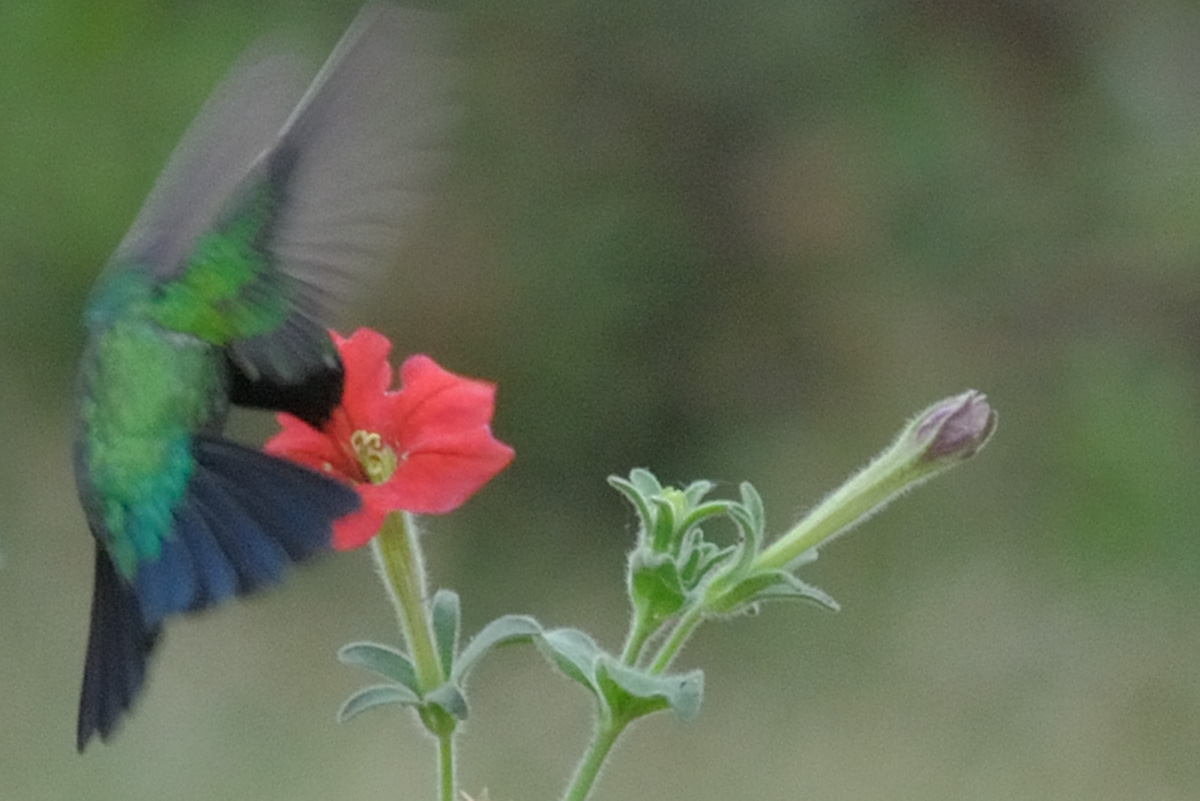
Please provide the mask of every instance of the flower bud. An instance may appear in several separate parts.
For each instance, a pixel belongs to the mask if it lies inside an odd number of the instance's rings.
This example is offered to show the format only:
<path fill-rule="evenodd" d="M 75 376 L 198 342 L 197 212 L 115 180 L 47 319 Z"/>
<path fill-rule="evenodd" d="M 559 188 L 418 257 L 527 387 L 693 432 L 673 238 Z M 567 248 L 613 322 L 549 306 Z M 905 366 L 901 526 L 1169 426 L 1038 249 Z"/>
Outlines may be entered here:
<path fill-rule="evenodd" d="M 940 401 L 918 416 L 906 433 L 921 450 L 923 459 L 928 461 L 955 460 L 965 460 L 979 451 L 991 436 L 997 425 L 997 415 L 987 402 L 985 394 L 969 389 L 960 395 Z"/>

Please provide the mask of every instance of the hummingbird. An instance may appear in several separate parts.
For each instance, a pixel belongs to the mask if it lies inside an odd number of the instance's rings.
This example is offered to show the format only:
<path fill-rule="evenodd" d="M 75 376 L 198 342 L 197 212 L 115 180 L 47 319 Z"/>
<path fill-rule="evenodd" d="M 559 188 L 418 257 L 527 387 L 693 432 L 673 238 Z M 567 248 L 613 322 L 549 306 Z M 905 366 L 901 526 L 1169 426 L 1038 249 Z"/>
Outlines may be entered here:
<path fill-rule="evenodd" d="M 225 438 L 222 429 L 232 406 L 286 411 L 319 428 L 340 402 L 344 373 L 327 328 L 356 283 L 394 258 L 442 154 L 439 148 L 450 113 L 445 90 L 446 67 L 436 18 L 377 2 L 362 9 L 310 85 L 301 61 L 271 45 L 252 46 L 211 96 L 180 142 L 94 287 L 85 310 L 86 341 L 80 365 L 74 463 L 79 497 L 95 544 L 94 587 L 76 734 L 80 752 L 94 735 L 107 740 L 138 695 L 166 618 L 197 611 L 279 581 L 289 564 L 330 548 L 332 522 L 359 507 L 355 491 L 338 481 Z"/>

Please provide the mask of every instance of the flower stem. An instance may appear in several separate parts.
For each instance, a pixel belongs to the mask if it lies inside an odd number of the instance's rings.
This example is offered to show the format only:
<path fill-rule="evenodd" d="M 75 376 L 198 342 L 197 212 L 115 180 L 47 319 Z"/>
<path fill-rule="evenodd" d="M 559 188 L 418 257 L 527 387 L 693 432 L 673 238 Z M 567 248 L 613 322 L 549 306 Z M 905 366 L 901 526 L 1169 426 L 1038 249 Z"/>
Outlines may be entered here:
<path fill-rule="evenodd" d="M 431 691 L 444 681 L 424 601 L 427 594 L 423 560 L 419 547 L 415 523 L 407 512 L 392 512 L 386 516 L 377 536 L 372 540 L 373 551 L 397 612 L 403 635 L 409 647 L 422 694 Z"/>
<path fill-rule="evenodd" d="M 415 521 L 407 512 L 392 512 L 386 516 L 378 533 L 372 540 L 372 550 L 397 613 L 403 635 L 411 655 L 422 695 L 435 689 L 446 680 L 435 646 L 431 623 L 424 601 L 427 595 L 425 571 Z M 453 751 L 454 721 L 447 715 L 434 715 L 440 725 L 435 727 L 424 713 L 421 718 L 438 740 L 439 801 L 454 801 L 456 784 Z"/>
<path fill-rule="evenodd" d="M 598 720 L 595 735 L 583 759 L 579 764 L 569 786 L 563 797 L 563 801 L 584 801 L 588 796 L 604 762 L 616 740 L 629 722 L 623 719 L 613 720 Z"/>
<path fill-rule="evenodd" d="M 654 633 L 654 629 L 648 625 L 643 615 L 635 612 L 621 655 L 621 663 L 632 666 L 636 664 L 646 641 Z"/>
<path fill-rule="evenodd" d="M 666 640 L 660 648 L 649 668 L 650 674 L 660 674 L 668 668 L 676 655 L 698 624 L 702 622 L 705 609 L 703 603 L 697 603 L 688 610 L 675 626 Z"/>
<path fill-rule="evenodd" d="M 455 801 L 455 765 L 453 751 L 453 732 L 448 732 L 439 736 L 439 801 Z"/>

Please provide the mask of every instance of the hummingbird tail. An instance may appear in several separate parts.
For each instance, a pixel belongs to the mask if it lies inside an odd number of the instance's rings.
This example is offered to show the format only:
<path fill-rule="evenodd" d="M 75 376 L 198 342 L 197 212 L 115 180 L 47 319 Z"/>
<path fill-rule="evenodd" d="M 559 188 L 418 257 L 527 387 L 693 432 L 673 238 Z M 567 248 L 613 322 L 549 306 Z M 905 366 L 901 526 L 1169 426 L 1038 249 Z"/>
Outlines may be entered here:
<path fill-rule="evenodd" d="M 244 594 L 279 581 L 289 564 L 331 548 L 333 520 L 359 508 L 359 499 L 352 488 L 307 468 L 219 438 L 199 436 L 194 445 L 195 466 L 182 499 L 173 512 L 173 535 L 163 540 L 158 559 L 139 563 L 134 583 L 144 620 L 156 625 L 170 614 L 203 609 L 236 594 Z"/>
<path fill-rule="evenodd" d="M 87 651 L 77 723 L 77 750 L 82 752 L 92 736 L 97 733 L 105 741 L 123 714 L 128 710 L 143 684 L 149 655 L 156 643 L 160 630 L 159 626 L 147 627 L 144 623 L 134 588 L 120 579 L 105 549 L 97 543 L 94 588 Z"/>

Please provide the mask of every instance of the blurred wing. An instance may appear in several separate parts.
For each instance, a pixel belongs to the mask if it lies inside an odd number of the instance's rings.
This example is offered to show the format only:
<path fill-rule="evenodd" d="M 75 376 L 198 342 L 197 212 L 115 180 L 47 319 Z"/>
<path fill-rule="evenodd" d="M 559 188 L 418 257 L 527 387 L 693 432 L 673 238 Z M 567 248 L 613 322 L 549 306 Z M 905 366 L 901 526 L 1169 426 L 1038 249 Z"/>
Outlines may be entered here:
<path fill-rule="evenodd" d="M 361 11 L 291 115 L 285 117 L 256 161 L 239 173 L 210 167 L 236 148 L 206 147 L 211 156 L 189 156 L 178 168 L 179 177 L 202 176 L 204 169 L 220 175 L 220 191 L 208 191 L 208 181 L 201 181 L 203 210 L 177 240 L 191 243 L 178 272 L 159 272 L 166 279 L 155 302 L 157 319 L 164 326 L 225 346 L 235 370 L 234 402 L 278 408 L 281 391 L 325 373 L 321 393 L 340 392 L 339 368 L 326 329 L 355 286 L 396 258 L 424 190 L 443 159 L 439 150 L 452 115 L 448 99 L 448 72 L 438 17 L 377 3 Z M 250 135 L 238 134 L 237 160 L 256 150 Z M 238 128 L 236 103 L 230 103 L 227 126 Z M 260 117 L 279 118 L 274 107 L 269 116 L 247 108 L 258 126 Z M 242 93 L 242 102 L 257 103 L 255 93 Z M 312 414 L 319 419 L 323 401 Z"/>
<path fill-rule="evenodd" d="M 275 221 L 269 248 L 279 267 L 298 283 L 304 304 L 326 323 L 363 279 L 394 260 L 410 229 L 412 219 L 445 154 L 440 151 L 453 114 L 449 99 L 450 69 L 440 17 L 384 4 L 365 7 L 345 34 L 286 125 L 278 147 L 271 157 L 277 169 L 286 169 L 286 198 Z"/>
<path fill-rule="evenodd" d="M 200 111 L 165 166 L 130 229 L 118 247 L 111 263 L 118 267 L 133 264 L 151 268 L 156 275 L 166 279 L 181 272 L 198 236 L 212 226 L 228 198 L 262 154 L 276 142 L 279 132 L 301 96 L 309 72 L 299 60 L 285 54 L 265 41 L 252 46 L 237 62 Z"/>

